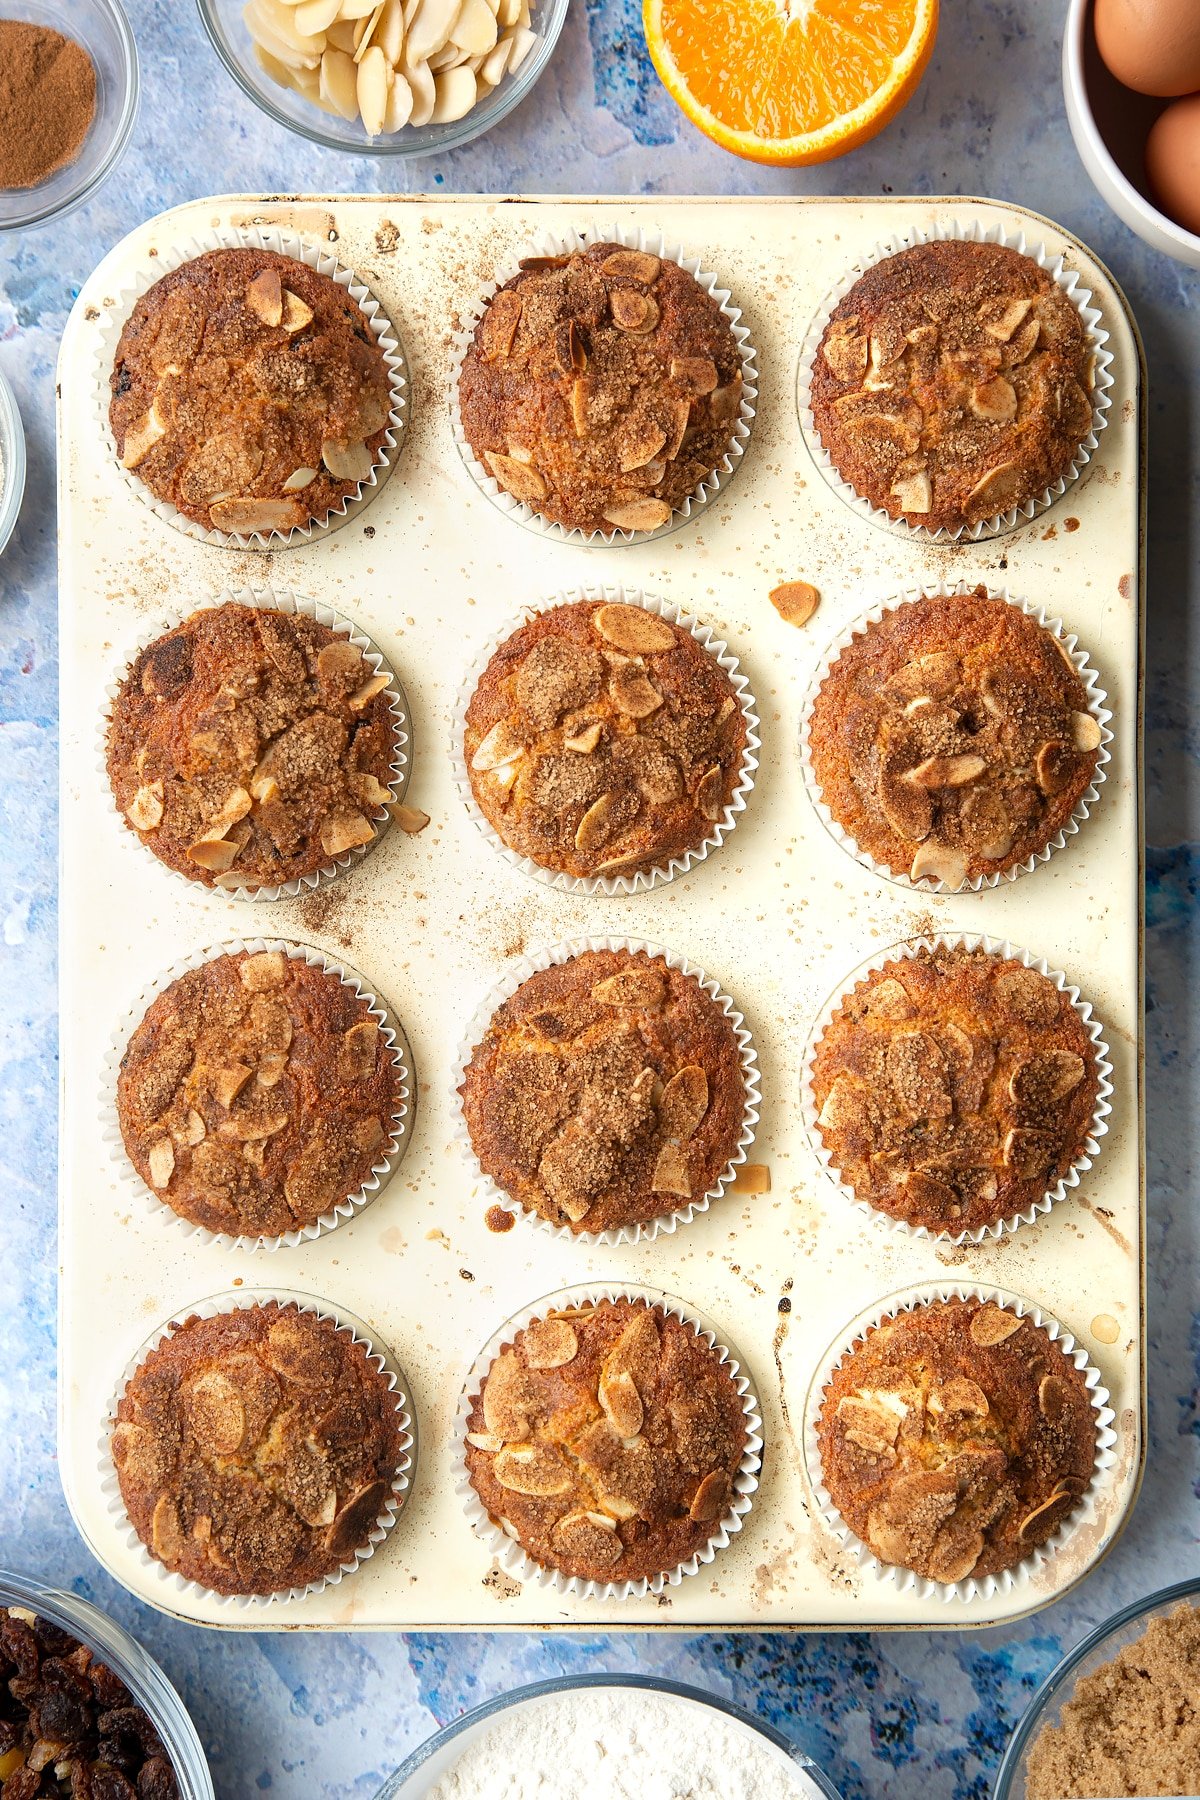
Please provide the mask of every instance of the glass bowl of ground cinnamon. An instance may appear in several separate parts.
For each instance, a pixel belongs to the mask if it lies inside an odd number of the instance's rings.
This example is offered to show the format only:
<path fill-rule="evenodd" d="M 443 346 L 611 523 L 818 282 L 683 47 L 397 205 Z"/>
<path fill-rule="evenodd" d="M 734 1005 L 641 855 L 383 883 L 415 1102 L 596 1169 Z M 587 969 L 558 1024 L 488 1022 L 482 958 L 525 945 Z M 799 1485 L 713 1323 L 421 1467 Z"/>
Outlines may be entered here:
<path fill-rule="evenodd" d="M 1128 1797 L 1200 1796 L 1200 1577 L 1164 1589 L 1123 1609 L 1097 1628 L 1062 1659 L 1032 1699 L 1011 1740 L 996 1780 L 993 1800 L 1124 1800 Z"/>
<path fill-rule="evenodd" d="M 0 0 L 0 230 L 31 227 L 67 212 L 87 199 L 110 174 L 128 142 L 136 114 L 138 91 L 137 58 L 133 34 L 118 0 Z"/>

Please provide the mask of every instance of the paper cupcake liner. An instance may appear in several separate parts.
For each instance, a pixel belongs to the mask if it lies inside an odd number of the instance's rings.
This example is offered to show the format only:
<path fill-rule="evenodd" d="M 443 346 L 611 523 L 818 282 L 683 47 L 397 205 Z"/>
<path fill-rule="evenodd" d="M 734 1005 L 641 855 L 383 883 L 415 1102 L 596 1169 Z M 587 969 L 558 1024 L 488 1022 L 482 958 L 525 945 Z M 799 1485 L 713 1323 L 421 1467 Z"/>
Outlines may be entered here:
<path fill-rule="evenodd" d="M 942 542 L 980 541 L 1000 536 L 1055 505 L 1091 460 L 1112 405 L 1112 356 L 1101 310 L 1093 304 L 1091 290 L 1083 286 L 1077 273 L 1064 267 L 1064 255 L 1027 241 L 1024 231 L 1010 231 L 995 223 L 985 226 L 977 221 L 942 220 L 935 225 L 892 237 L 862 254 L 826 296 L 806 336 L 801 352 L 797 380 L 797 402 L 802 433 L 815 465 L 831 488 L 861 516 L 911 538 Z M 864 497 L 838 472 L 817 431 L 811 405 L 811 373 L 824 331 L 836 306 L 867 269 L 914 245 L 952 240 L 999 244 L 1029 257 L 1049 274 L 1079 313 L 1093 354 L 1091 399 L 1092 423 L 1064 474 L 1038 497 L 971 525 L 930 531 L 927 527 L 896 518 Z"/>
<path fill-rule="evenodd" d="M 417 1091 L 411 1051 L 402 1028 L 387 1005 L 357 971 L 311 946 L 274 938 L 239 938 L 194 951 L 178 960 L 147 983 L 122 1018 L 105 1053 L 100 1098 L 101 1136 L 124 1184 L 144 1204 L 149 1202 L 156 1216 L 194 1242 L 233 1250 L 271 1251 L 315 1240 L 361 1212 L 379 1196 L 403 1159 L 411 1139 Z M 117 1105 L 117 1087 L 120 1067 L 131 1038 L 153 1001 L 182 976 L 224 955 L 278 951 L 336 977 L 366 1003 L 391 1052 L 399 1083 L 395 1107 L 391 1116 L 391 1146 L 376 1159 L 364 1184 L 310 1224 L 271 1238 L 214 1233 L 178 1214 L 158 1192 L 146 1185 L 133 1164 L 124 1145 Z"/>
<path fill-rule="evenodd" d="M 517 247 L 500 262 L 498 273 L 468 309 L 463 327 L 455 334 L 450 394 L 450 411 L 453 434 L 464 464 L 479 488 L 507 517 L 553 540 L 589 547 L 613 547 L 629 544 L 643 544 L 670 533 L 698 515 L 732 479 L 745 455 L 756 414 L 758 358 L 747 328 L 741 324 L 742 313 L 714 275 L 703 270 L 700 261 L 659 231 L 627 227 L 613 221 L 589 224 L 561 235 L 544 232 Z M 479 321 L 495 293 L 519 272 L 522 259 L 571 254 L 609 241 L 681 265 L 717 303 L 731 327 L 742 362 L 743 392 L 738 417 L 732 427 L 730 445 L 718 465 L 661 527 L 648 531 L 587 532 L 552 522 L 504 490 L 473 452 L 462 428 L 457 388 L 463 363 Z"/>
<path fill-rule="evenodd" d="M 632 587 L 594 584 L 561 592 L 529 605 L 491 637 L 469 669 L 453 707 L 451 754 L 453 777 L 460 799 L 478 830 L 505 860 L 528 875 L 565 893 L 614 896 L 641 892 L 681 875 L 719 846 L 734 828 L 753 787 L 760 743 L 756 702 L 738 662 L 721 639 L 675 603 Z M 467 709 L 490 660 L 502 643 L 541 612 L 580 601 L 638 606 L 684 628 L 711 655 L 728 676 L 746 722 L 747 734 L 738 781 L 720 820 L 714 823 L 702 843 L 665 863 L 631 875 L 579 877 L 547 869 L 508 847 L 482 812 L 472 791 L 464 750 Z"/>
<path fill-rule="evenodd" d="M 309 1295 L 285 1290 L 240 1288 L 185 1306 L 158 1328 L 126 1363 L 109 1402 L 98 1445 L 101 1486 L 108 1513 L 118 1530 L 125 1529 L 127 1547 L 138 1552 L 142 1568 L 150 1573 L 164 1594 L 163 1604 L 174 1610 L 184 1601 L 216 1602 L 223 1608 L 254 1610 L 276 1608 L 335 1586 L 369 1560 L 397 1522 L 414 1479 L 417 1454 L 417 1424 L 411 1408 L 407 1378 L 392 1354 L 378 1347 L 365 1323 L 344 1307 L 334 1307 Z M 387 1379 L 394 1401 L 400 1433 L 400 1453 L 389 1496 L 364 1545 L 335 1571 L 304 1586 L 278 1590 L 270 1595 L 225 1595 L 177 1574 L 153 1557 L 129 1522 L 110 1448 L 119 1405 L 131 1379 L 146 1357 L 192 1316 L 207 1318 L 237 1310 L 248 1310 L 270 1301 L 324 1318 L 365 1348 L 370 1361 Z"/>
<path fill-rule="evenodd" d="M 940 879 L 924 878 L 915 881 L 906 870 L 897 870 L 872 858 L 836 820 L 824 799 L 812 764 L 810 738 L 812 719 L 819 691 L 839 657 L 854 641 L 902 605 L 924 598 L 967 597 L 981 584 L 962 579 L 951 585 L 935 583 L 911 588 L 870 608 L 839 632 L 826 651 L 815 672 L 803 702 L 800 735 L 801 765 L 805 787 L 816 813 L 832 838 L 863 868 L 882 879 L 923 894 L 977 892 L 1013 881 L 1049 860 L 1085 823 L 1106 779 L 1113 733 L 1108 727 L 1112 716 L 1099 676 L 1073 633 L 1068 633 L 1061 618 L 1049 616 L 1045 607 L 1011 594 L 1007 588 L 986 589 L 989 598 L 1005 600 L 1052 634 L 1087 690 L 1087 709 L 1100 725 L 1101 742 L 1093 778 L 1066 821 L 1041 849 L 1011 868 L 969 878 L 957 889 L 948 888 Z"/>
<path fill-rule="evenodd" d="M 475 1183 L 486 1201 L 564 1242 L 611 1247 L 649 1241 L 689 1223 L 722 1196 L 746 1158 L 760 1115 L 761 1094 L 757 1053 L 742 1013 L 704 970 L 673 950 L 639 939 L 620 937 L 589 937 L 560 942 L 534 951 L 518 960 L 480 1002 L 456 1051 L 451 1097 L 455 1116 L 454 1136 L 471 1170 Z M 745 1093 L 742 1122 L 737 1149 L 717 1181 L 704 1194 L 651 1219 L 597 1232 L 574 1231 L 532 1212 L 496 1184 L 480 1165 L 467 1128 L 459 1090 L 475 1048 L 483 1039 L 494 1013 L 531 976 L 589 951 L 639 951 L 663 959 L 668 966 L 694 978 L 731 1021 L 738 1047 Z"/>
<path fill-rule="evenodd" d="M 389 777 L 390 805 L 378 808 L 371 817 L 377 828 L 372 841 L 342 854 L 316 871 L 279 884 L 248 888 L 237 884 L 236 878 L 218 877 L 213 886 L 188 877 L 147 850 L 152 863 L 194 892 L 225 894 L 234 899 L 259 902 L 290 898 L 327 886 L 357 864 L 379 844 L 392 821 L 390 806 L 402 803 L 408 786 L 412 761 L 411 713 L 405 692 L 390 661 L 357 625 L 325 604 L 290 591 L 244 585 L 203 598 L 185 611 L 140 630 L 103 690 L 107 703 L 100 718 L 97 751 L 100 777 L 123 831 L 130 829 L 116 802 L 107 770 L 107 739 L 112 717 L 112 707 L 136 657 L 156 639 L 179 626 L 196 612 L 230 603 L 307 617 L 349 639 L 362 653 L 373 673 L 387 673 L 395 739 Z"/>
<path fill-rule="evenodd" d="M 813 1375 L 805 1406 L 803 1441 L 807 1479 L 820 1515 L 830 1531 L 876 1579 L 893 1583 L 899 1593 L 911 1594 L 920 1600 L 938 1599 L 948 1604 L 984 1602 L 1030 1582 L 1083 1527 L 1092 1523 L 1116 1462 L 1114 1420 L 1109 1391 L 1085 1351 L 1059 1321 L 1034 1302 L 1003 1288 L 948 1281 L 903 1288 L 862 1312 L 828 1348 Z M 1043 1329 L 1084 1375 L 1096 1423 L 1096 1457 L 1092 1477 L 1078 1504 L 1047 1541 L 1016 1565 L 997 1574 L 942 1584 L 894 1564 L 882 1563 L 842 1519 L 823 1480 L 817 1425 L 826 1389 L 842 1361 L 871 1327 L 928 1303 L 958 1298 L 996 1302 Z"/>
<path fill-rule="evenodd" d="M 275 550 L 309 542 L 338 528 L 360 512 L 382 486 L 398 458 L 407 421 L 410 381 L 405 350 L 392 323 L 369 287 L 325 250 L 272 226 L 237 229 L 229 226 L 194 236 L 182 245 L 163 246 L 152 267 L 144 270 L 120 292 L 102 326 L 95 372 L 95 392 L 102 438 L 127 487 L 164 522 L 199 542 L 229 549 Z M 369 474 L 346 498 L 322 516 L 284 532 L 224 533 L 191 520 L 169 502 L 157 498 L 133 470 L 126 470 L 117 458 L 109 420 L 110 378 L 120 336 L 137 302 L 164 276 L 209 251 L 240 248 L 273 251 L 300 261 L 343 287 L 361 308 L 383 354 L 388 369 L 390 404 L 386 432 Z"/>
<path fill-rule="evenodd" d="M 629 1600 L 656 1596 L 707 1566 L 742 1528 L 759 1484 L 763 1445 L 761 1409 L 740 1351 L 723 1340 L 719 1327 L 685 1303 L 656 1289 L 629 1285 L 584 1284 L 553 1292 L 515 1315 L 493 1334 L 472 1366 L 459 1400 L 454 1429 L 457 1446 L 455 1489 L 472 1528 L 510 1577 L 569 1596 L 587 1600 Z M 603 1582 L 567 1576 L 534 1560 L 506 1530 L 489 1516 L 468 1477 L 465 1440 L 473 1404 L 495 1357 L 532 1321 L 550 1311 L 622 1300 L 641 1300 L 686 1323 L 715 1350 L 733 1380 L 742 1403 L 747 1439 L 734 1484 L 730 1508 L 703 1547 L 670 1571 L 636 1581 Z"/>
<path fill-rule="evenodd" d="M 859 1213 L 876 1224 L 913 1238 L 957 1246 L 980 1243 L 1007 1235 L 1044 1214 L 1078 1184 L 1100 1152 L 1100 1141 L 1107 1133 L 1113 1088 L 1110 1052 L 1100 1022 L 1094 1017 L 1092 1007 L 1062 973 L 1021 947 L 981 934 L 939 933 L 902 941 L 876 951 L 841 981 L 813 1023 L 805 1051 L 801 1088 L 802 1116 L 810 1148 L 826 1174 Z M 1096 1056 L 1098 1083 L 1097 1100 L 1083 1145 L 1067 1174 L 1033 1204 L 1003 1220 L 956 1233 L 937 1231 L 894 1217 L 868 1204 L 843 1180 L 831 1154 L 822 1141 L 813 1081 L 815 1056 L 821 1039 L 841 1003 L 886 963 L 941 949 L 981 950 L 1000 959 L 1015 960 L 1049 978 L 1068 998 L 1086 1029 Z"/>

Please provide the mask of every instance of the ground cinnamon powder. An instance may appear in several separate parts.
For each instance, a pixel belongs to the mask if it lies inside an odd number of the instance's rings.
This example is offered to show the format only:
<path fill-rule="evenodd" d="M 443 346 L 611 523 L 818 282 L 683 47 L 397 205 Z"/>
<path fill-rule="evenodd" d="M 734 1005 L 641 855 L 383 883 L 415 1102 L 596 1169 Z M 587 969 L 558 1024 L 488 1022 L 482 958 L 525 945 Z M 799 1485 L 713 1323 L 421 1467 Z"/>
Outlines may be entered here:
<path fill-rule="evenodd" d="M 1043 1727 L 1029 1755 L 1026 1780 L 1027 1800 L 1086 1800 L 1090 1797 L 1194 1796 L 1200 1794 L 1200 1608 L 1184 1603 L 1168 1615 L 1152 1621 L 1143 1636 L 1079 1682 L 1062 1710 L 1059 1725 Z"/>
<path fill-rule="evenodd" d="M 34 187 L 78 155 L 96 111 L 96 72 L 90 56 L 77 42 L 50 28 L 11 19 L 0 19 L 0 187 L 21 189 Z"/>

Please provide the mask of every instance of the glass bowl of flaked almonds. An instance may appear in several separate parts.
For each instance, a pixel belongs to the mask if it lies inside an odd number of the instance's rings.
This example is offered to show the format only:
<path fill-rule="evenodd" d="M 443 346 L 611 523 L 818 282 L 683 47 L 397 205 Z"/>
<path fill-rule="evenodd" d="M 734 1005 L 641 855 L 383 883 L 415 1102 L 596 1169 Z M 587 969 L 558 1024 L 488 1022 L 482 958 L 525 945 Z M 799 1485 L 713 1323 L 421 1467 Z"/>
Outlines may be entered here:
<path fill-rule="evenodd" d="M 569 0 L 197 0 L 201 18 L 221 59 L 244 92 L 275 121 L 325 147 L 381 157 L 427 156 L 457 148 L 496 126 L 528 95 L 549 61 L 565 20 Z"/>

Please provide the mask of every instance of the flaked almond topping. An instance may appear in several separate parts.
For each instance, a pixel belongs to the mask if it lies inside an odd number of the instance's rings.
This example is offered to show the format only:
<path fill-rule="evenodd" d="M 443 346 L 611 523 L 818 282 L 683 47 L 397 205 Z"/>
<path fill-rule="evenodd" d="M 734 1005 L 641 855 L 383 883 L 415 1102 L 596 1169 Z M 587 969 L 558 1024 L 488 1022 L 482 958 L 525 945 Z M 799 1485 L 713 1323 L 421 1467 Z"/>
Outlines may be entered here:
<path fill-rule="evenodd" d="M 493 770 L 516 760 L 524 754 L 524 743 L 506 719 L 500 719 L 483 737 L 472 756 L 471 763 L 472 768 L 481 772 Z"/>
<path fill-rule="evenodd" d="M 155 1506 L 151 1524 L 151 1545 L 154 1555 L 169 1567 L 184 1553 L 185 1539 L 176 1503 L 170 1495 L 163 1494 Z"/>
<path fill-rule="evenodd" d="M 211 1368 L 200 1373 L 196 1378 L 188 1395 L 189 1422 L 200 1447 L 210 1456 L 232 1456 L 240 1447 L 245 1436 L 246 1420 L 245 1408 L 237 1387 L 220 1368 Z"/>
<path fill-rule="evenodd" d="M 1057 1378 L 1051 1375 L 1045 1375 L 1040 1382 L 1038 1390 L 1038 1403 L 1039 1409 L 1048 1422 L 1053 1424 L 1063 1415 L 1066 1399 L 1066 1394 L 1062 1384 Z"/>
<path fill-rule="evenodd" d="M 657 302 L 651 294 L 628 288 L 619 288 L 612 291 L 610 302 L 613 321 L 620 329 L 633 333 L 647 333 L 655 329 L 659 321 L 660 313 Z"/>
<path fill-rule="evenodd" d="M 635 531 L 654 530 L 667 523 L 671 516 L 671 507 L 664 501 L 646 497 L 610 505 L 602 515 L 606 522 L 620 530 Z"/>
<path fill-rule="evenodd" d="M 138 789 L 133 800 L 126 810 L 126 816 L 134 827 L 143 831 L 153 830 L 161 823 L 164 812 L 163 798 L 164 786 L 162 780 L 157 780 Z"/>
<path fill-rule="evenodd" d="M 904 779 L 915 786 L 929 790 L 960 787 L 973 782 L 986 771 L 987 763 L 985 758 L 975 753 L 966 753 L 957 755 L 931 756 L 907 772 Z"/>
<path fill-rule="evenodd" d="M 728 1502 L 730 1490 L 729 1478 L 723 1470 L 713 1470 L 703 1478 L 690 1503 L 689 1516 L 693 1521 L 701 1523 L 713 1523 L 722 1516 Z"/>
<path fill-rule="evenodd" d="M 202 839 L 192 844 L 187 851 L 188 860 L 211 873 L 222 874 L 230 870 L 244 846 L 235 839 Z"/>
<path fill-rule="evenodd" d="M 349 779 L 349 784 L 356 797 L 365 804 L 381 808 L 388 805 L 391 800 L 391 791 L 372 774 L 366 771 L 354 772 Z"/>
<path fill-rule="evenodd" d="M 932 506 L 932 488 L 928 472 L 921 470 L 895 480 L 888 496 L 895 501 L 902 512 L 917 515 L 929 514 Z"/>
<path fill-rule="evenodd" d="M 1081 753 L 1093 751 L 1100 747 L 1102 739 L 1102 731 L 1098 720 L 1089 712 L 1075 712 L 1071 713 L 1072 739 L 1074 748 Z"/>
<path fill-rule="evenodd" d="M 975 1417 L 988 1417 L 990 1410 L 990 1404 L 982 1388 L 974 1381 L 966 1377 L 953 1377 L 939 1387 L 935 1387 L 930 1391 L 927 1401 L 928 1411 L 936 1417 L 957 1415 Z"/>
<path fill-rule="evenodd" d="M 484 459 L 495 478 L 503 488 L 520 501 L 528 503 L 545 498 L 548 492 L 546 483 L 536 469 L 500 452 L 484 451 Z"/>
<path fill-rule="evenodd" d="M 572 385 L 570 401 L 575 432 L 578 437 L 586 437 L 588 429 L 588 404 L 591 388 L 591 384 L 581 376 Z"/>
<path fill-rule="evenodd" d="M 601 1004 L 613 1006 L 633 1006 L 655 1008 L 661 1005 L 666 995 L 667 985 L 665 976 L 660 969 L 651 966 L 626 968 L 595 983 L 591 990 L 591 997 Z"/>
<path fill-rule="evenodd" d="M 505 1441 L 501 1436 L 487 1432 L 471 1432 L 466 1434 L 467 1443 L 480 1450 L 490 1454 L 494 1454 L 503 1449 Z"/>
<path fill-rule="evenodd" d="M 596 748 L 602 736 L 603 727 L 600 722 L 594 721 L 570 735 L 564 736 L 563 743 L 565 748 L 580 754 L 591 754 Z"/>
<path fill-rule="evenodd" d="M 209 509 L 213 524 L 219 530 L 241 535 L 277 531 L 285 533 L 304 522 L 305 515 L 297 502 L 267 499 L 233 498 L 211 504 Z"/>
<path fill-rule="evenodd" d="M 578 1336 L 572 1325 L 567 1320 L 548 1318 L 530 1322 L 523 1335 L 522 1346 L 526 1364 L 530 1369 L 539 1370 L 553 1369 L 570 1363 L 578 1353 Z"/>
<path fill-rule="evenodd" d="M 281 950 L 253 953 L 246 956 L 239 967 L 240 982 L 251 992 L 256 993 L 272 991 L 283 986 L 285 977 L 285 957 Z"/>
<path fill-rule="evenodd" d="M 125 433 L 123 445 L 122 464 L 126 469 L 133 470 L 143 462 L 150 452 L 166 435 L 166 425 L 159 413 L 156 405 L 152 405 L 145 418 Z"/>
<path fill-rule="evenodd" d="M 285 331 L 293 335 L 308 326 L 314 318 L 314 312 L 308 304 L 290 290 L 284 290 L 282 298 L 283 302 L 282 324 Z"/>
<path fill-rule="evenodd" d="M 317 676 L 323 681 L 347 686 L 361 682 L 366 671 L 366 666 L 361 650 L 347 638 L 337 638 L 321 647 L 316 659 Z"/>
<path fill-rule="evenodd" d="M 798 580 L 781 584 L 770 590 L 769 599 L 774 608 L 785 621 L 797 627 L 804 625 L 811 618 L 819 603 L 819 591 L 810 583 Z"/>
<path fill-rule="evenodd" d="M 317 477 L 319 471 L 315 469 L 306 467 L 300 467 L 293 472 L 283 484 L 283 492 L 289 492 L 300 491 L 310 486 Z"/>
<path fill-rule="evenodd" d="M 619 711 L 635 719 L 647 718 L 662 705 L 662 695 L 649 679 L 644 669 L 632 662 L 616 667 L 610 678 L 609 690 L 614 703 Z"/>
<path fill-rule="evenodd" d="M 644 1413 L 642 1401 L 632 1376 L 627 1370 L 614 1373 L 601 1372 L 598 1390 L 598 1399 L 602 1410 L 617 1433 L 624 1438 L 635 1437 L 642 1427 Z"/>
<path fill-rule="evenodd" d="M 503 290 L 496 294 L 485 312 L 479 333 L 484 353 L 488 360 L 504 359 L 509 355 L 522 314 L 522 301 L 514 290 Z"/>
<path fill-rule="evenodd" d="M 1018 1064 L 1013 1070 L 1009 1083 L 1010 1096 L 1018 1103 L 1054 1103 L 1073 1091 L 1084 1079 L 1086 1065 L 1078 1053 L 1065 1049 L 1054 1049 L 1034 1056 Z"/>
<path fill-rule="evenodd" d="M 960 851 L 944 846 L 923 844 L 914 855 L 910 868 L 910 878 L 915 881 L 923 879 L 939 880 L 948 891 L 956 891 L 964 885 L 967 873 L 967 859 Z"/>
<path fill-rule="evenodd" d="M 709 398 L 709 414 L 714 422 L 720 424 L 729 424 L 736 418 L 741 406 L 744 385 L 742 376 L 739 371 L 730 382 L 716 388 Z"/>
<path fill-rule="evenodd" d="M 1033 303 L 1031 298 L 1019 298 L 1006 304 L 1002 302 L 994 303 L 992 308 L 986 309 L 982 320 L 984 332 L 999 342 L 1007 342 L 1025 319 Z M 994 310 L 995 304 L 1004 308 L 997 314 Z"/>
<path fill-rule="evenodd" d="M 611 794 L 605 792 L 587 809 L 580 820 L 575 833 L 575 847 L 585 853 L 599 846 L 611 832 L 612 826 L 613 799 Z"/>
<path fill-rule="evenodd" d="M 990 1347 L 1004 1342 L 1022 1328 L 1024 1322 L 1022 1318 L 996 1305 L 989 1304 L 979 1307 L 972 1315 L 969 1326 L 969 1334 L 973 1342 L 980 1347 Z"/>
<path fill-rule="evenodd" d="M 904 1399 L 892 1391 L 859 1389 L 855 1394 L 843 1396 L 838 1403 L 837 1416 L 846 1438 L 870 1455 L 888 1455 L 892 1452 L 909 1409 Z"/>
<path fill-rule="evenodd" d="M 662 1130 L 670 1137 L 683 1142 L 691 1138 L 703 1120 L 709 1104 L 709 1085 L 705 1070 L 698 1065 L 688 1065 L 676 1072 L 664 1086 L 659 1102 L 659 1117 Z"/>
<path fill-rule="evenodd" d="M 627 473 L 646 467 L 653 462 L 667 441 L 667 433 L 652 421 L 641 421 L 623 436 L 619 446 L 619 466 L 622 472 Z"/>
<path fill-rule="evenodd" d="M 868 343 L 866 335 L 861 329 L 858 318 L 854 316 L 835 321 L 827 329 L 822 346 L 821 352 L 830 370 L 839 381 L 856 385 L 862 382 L 866 374 L 868 363 Z"/>
<path fill-rule="evenodd" d="M 188 1147 L 193 1147 L 204 1140 L 206 1133 L 206 1126 L 203 1117 L 194 1109 L 188 1109 L 182 1134 L 182 1142 Z"/>
<path fill-rule="evenodd" d="M 715 364 L 710 358 L 700 357 L 671 358 L 670 377 L 674 384 L 689 396 L 699 397 L 712 393 L 718 385 L 719 375 Z"/>
<path fill-rule="evenodd" d="M 612 602 L 598 608 L 592 616 L 592 624 L 601 637 L 618 649 L 635 654 L 648 654 L 674 648 L 676 637 L 675 630 L 666 620 L 643 608 Z"/>
<path fill-rule="evenodd" d="M 902 983 L 896 977 L 888 977 L 874 985 L 865 1001 L 867 1013 L 873 1017 L 891 1020 L 906 1020 L 913 1015 L 912 1001 Z"/>
<path fill-rule="evenodd" d="M 712 822 L 719 820 L 725 807 L 725 775 L 721 764 L 713 764 L 702 775 L 696 790 L 696 803 L 703 817 Z"/>
<path fill-rule="evenodd" d="M 1064 788 L 1069 786 L 1075 771 L 1075 753 L 1070 744 L 1056 743 L 1052 741 L 1039 745 L 1037 754 L 1033 760 L 1034 777 L 1042 793 L 1048 795 L 1061 794 Z"/>
<path fill-rule="evenodd" d="M 1075 1498 L 1073 1488 L 1064 1481 L 1060 1481 L 1048 1499 L 1029 1511 L 1022 1520 L 1018 1528 L 1018 1538 L 1026 1541 L 1035 1522 L 1049 1512 L 1061 1506 L 1064 1501 Z"/>
<path fill-rule="evenodd" d="M 632 280 L 648 286 L 655 281 L 660 271 L 661 265 L 659 258 L 644 252 L 623 249 L 609 255 L 600 266 L 600 273 L 611 278 Z"/>
<path fill-rule="evenodd" d="M 356 812 L 346 812 L 334 816 L 323 823 L 320 834 L 323 851 L 329 856 L 334 857 L 371 842 L 375 834 L 375 827 L 363 814 Z"/>
<path fill-rule="evenodd" d="M 862 1116 L 862 1101 L 855 1082 L 849 1075 L 844 1073 L 838 1075 L 832 1084 L 820 1109 L 817 1122 L 822 1128 L 836 1132 L 846 1126 L 855 1124 Z"/>
<path fill-rule="evenodd" d="M 574 1223 L 580 1223 L 591 1209 L 592 1202 L 590 1198 L 570 1194 L 562 1196 L 558 1203 L 563 1213 Z"/>
<path fill-rule="evenodd" d="M 508 1445 L 496 1454 L 492 1466 L 493 1473 L 500 1486 L 511 1491 L 537 1497 L 547 1497 L 572 1491 L 572 1478 L 569 1466 L 559 1452 L 549 1444 Z"/>
<path fill-rule="evenodd" d="M 657 1157 L 651 1181 L 652 1192 L 668 1194 L 683 1198 L 691 1196 L 691 1185 L 686 1156 L 681 1147 L 669 1142 L 662 1146 Z"/>
<path fill-rule="evenodd" d="M 212 1092 L 220 1105 L 226 1109 L 230 1108 L 237 1097 L 252 1077 L 254 1071 L 249 1066 L 236 1061 L 228 1067 L 216 1070 L 212 1075 L 210 1084 Z"/>
<path fill-rule="evenodd" d="M 1017 416 L 1017 394 L 1011 383 L 1002 376 L 997 376 L 976 386 L 970 395 L 969 408 L 976 418 L 987 422 L 1008 423 Z"/>
<path fill-rule="evenodd" d="M 283 307 L 281 278 L 277 268 L 263 269 L 249 284 L 246 295 L 247 306 L 263 323 L 271 327 L 277 327 L 282 323 Z"/>
<path fill-rule="evenodd" d="M 878 798 L 886 821 L 899 837 L 909 842 L 920 843 L 930 834 L 933 818 L 933 803 L 924 786 L 912 782 L 907 774 L 896 774 L 892 758 L 881 758 L 878 783 Z"/>
<path fill-rule="evenodd" d="M 356 712 L 362 711 L 382 692 L 390 685 L 391 677 L 389 673 L 382 670 L 370 676 L 350 695 L 347 703 L 351 711 Z"/>
<path fill-rule="evenodd" d="M 163 1137 L 150 1146 L 148 1153 L 148 1162 L 151 1184 L 154 1188 L 162 1190 L 168 1187 L 175 1168 L 175 1155 L 173 1146 L 169 1138 Z"/>
<path fill-rule="evenodd" d="M 373 459 L 369 447 L 363 442 L 350 442 L 340 439 L 325 439 L 321 447 L 322 462 L 331 475 L 338 480 L 358 483 L 366 480 L 371 472 Z"/>
<path fill-rule="evenodd" d="M 985 474 L 967 496 L 968 503 L 986 506 L 994 511 L 1002 511 L 1012 504 L 1022 480 L 1022 468 L 1016 461 L 1009 461 L 995 466 Z"/>

